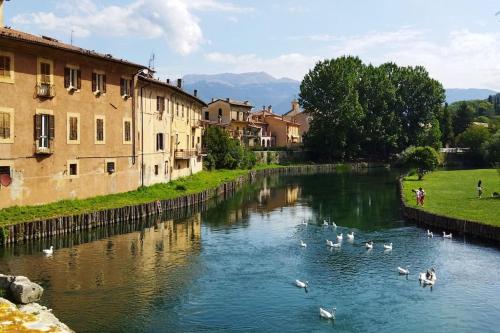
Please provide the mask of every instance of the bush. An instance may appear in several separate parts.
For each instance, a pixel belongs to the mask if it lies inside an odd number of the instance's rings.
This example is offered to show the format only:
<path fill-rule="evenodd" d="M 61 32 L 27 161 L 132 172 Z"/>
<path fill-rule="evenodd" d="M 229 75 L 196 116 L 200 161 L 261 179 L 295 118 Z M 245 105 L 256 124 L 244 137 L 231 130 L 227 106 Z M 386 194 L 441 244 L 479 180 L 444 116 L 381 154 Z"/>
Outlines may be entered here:
<path fill-rule="evenodd" d="M 411 168 L 415 168 L 419 181 L 423 178 L 425 174 L 436 169 L 440 162 L 440 156 L 433 147 L 427 146 L 422 147 L 410 147 L 405 150 L 402 154 L 401 159 L 401 165 Z"/>
<path fill-rule="evenodd" d="M 500 131 L 497 131 L 490 139 L 490 140 L 484 143 L 482 147 L 482 149 L 484 156 L 485 161 L 489 164 L 498 168 L 500 168 Z"/>

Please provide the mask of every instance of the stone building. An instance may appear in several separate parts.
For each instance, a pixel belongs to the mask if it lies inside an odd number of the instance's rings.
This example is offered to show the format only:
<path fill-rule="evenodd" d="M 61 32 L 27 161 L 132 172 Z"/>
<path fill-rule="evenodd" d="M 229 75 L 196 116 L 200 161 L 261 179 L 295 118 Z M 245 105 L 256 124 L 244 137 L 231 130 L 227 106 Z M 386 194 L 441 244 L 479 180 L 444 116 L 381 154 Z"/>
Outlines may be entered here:
<path fill-rule="evenodd" d="M 275 146 L 280 147 L 290 147 L 298 145 L 302 142 L 299 132 L 300 125 L 292 121 L 286 119 L 282 116 L 273 113 L 271 105 L 267 109 L 264 107 L 259 111 L 251 113 L 250 117 L 250 121 L 261 128 L 259 140 L 262 147 L 271 147 Z"/>
<path fill-rule="evenodd" d="M 182 80 L 178 80 L 176 85 L 170 84 L 170 81 L 163 82 L 141 74 L 137 88 L 137 113 L 138 135 L 141 141 L 139 145 L 140 169 L 140 185 L 145 186 L 168 181 L 193 174 L 202 170 L 201 140 L 202 135 L 201 116 L 202 108 L 207 105 L 197 97 L 197 91 L 193 96 L 182 89 Z"/>
<path fill-rule="evenodd" d="M 137 189 L 139 174 L 134 120 L 136 116 L 134 90 L 138 75 L 144 66 L 63 43 L 49 37 L 33 35 L 2 27 L 0 33 L 0 208 L 16 205 L 26 205 L 41 204 L 62 199 L 83 198 Z"/>
<path fill-rule="evenodd" d="M 303 110 L 301 110 L 298 102 L 295 98 L 291 103 L 291 110 L 282 115 L 285 120 L 291 121 L 300 125 L 299 130 L 299 134 L 302 139 L 309 129 L 309 124 L 312 117 Z"/>

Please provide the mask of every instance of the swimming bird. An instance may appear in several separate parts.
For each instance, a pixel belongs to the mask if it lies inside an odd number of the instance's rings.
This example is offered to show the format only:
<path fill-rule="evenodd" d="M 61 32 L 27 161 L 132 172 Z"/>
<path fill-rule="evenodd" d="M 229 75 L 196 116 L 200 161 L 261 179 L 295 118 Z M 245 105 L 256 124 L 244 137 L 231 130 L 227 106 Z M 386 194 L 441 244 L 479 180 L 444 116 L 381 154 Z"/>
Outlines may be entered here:
<path fill-rule="evenodd" d="M 319 309 L 320 315 L 320 317 L 327 319 L 330 319 L 335 320 L 336 308 L 332 308 L 332 311 L 330 312 L 320 307 Z"/>
<path fill-rule="evenodd" d="M 301 225 L 306 226 L 309 224 L 304 220 L 302 220 Z"/>
<path fill-rule="evenodd" d="M 323 226 L 328 226 L 329 225 L 328 221 L 324 220 L 323 222 Z"/>
<path fill-rule="evenodd" d="M 365 245 L 367 249 L 372 249 L 373 247 L 373 242 L 371 241 L 367 242 L 366 241 Z"/>
<path fill-rule="evenodd" d="M 307 247 L 307 245 L 305 242 L 304 243 L 302 239 L 300 242 L 301 247 Z"/>
<path fill-rule="evenodd" d="M 433 232 L 430 232 L 428 229 L 427 232 L 427 236 L 431 238 L 433 238 Z"/>
<path fill-rule="evenodd" d="M 335 222 L 332 222 L 332 226 L 333 228 L 337 228 L 337 226 Z"/>
<path fill-rule="evenodd" d="M 452 233 L 448 234 L 445 233 L 445 231 L 443 231 L 443 238 L 447 238 L 451 239 L 452 237 Z"/>
<path fill-rule="evenodd" d="M 303 282 L 297 279 L 296 281 L 295 279 L 295 285 L 300 288 L 307 288 L 308 286 L 308 281 Z"/>
<path fill-rule="evenodd" d="M 326 241 L 326 245 L 332 247 L 333 247 L 334 243 L 330 240 L 327 239 Z"/>
<path fill-rule="evenodd" d="M 43 253 L 46 255 L 52 255 L 53 253 L 53 246 L 49 246 L 51 247 L 48 249 L 43 249 Z"/>
<path fill-rule="evenodd" d="M 354 240 L 354 232 L 350 232 L 352 233 L 347 233 L 347 236 L 348 240 Z"/>
<path fill-rule="evenodd" d="M 337 239 L 340 241 L 344 240 L 343 239 L 343 233 L 339 234 L 341 235 L 337 235 Z"/>
<path fill-rule="evenodd" d="M 409 270 L 407 265 L 406 268 L 398 267 L 398 270 L 399 274 L 406 275 L 410 274 L 409 273 Z"/>
<path fill-rule="evenodd" d="M 392 250 L 392 242 L 389 244 L 384 244 L 384 249 L 387 250 Z"/>

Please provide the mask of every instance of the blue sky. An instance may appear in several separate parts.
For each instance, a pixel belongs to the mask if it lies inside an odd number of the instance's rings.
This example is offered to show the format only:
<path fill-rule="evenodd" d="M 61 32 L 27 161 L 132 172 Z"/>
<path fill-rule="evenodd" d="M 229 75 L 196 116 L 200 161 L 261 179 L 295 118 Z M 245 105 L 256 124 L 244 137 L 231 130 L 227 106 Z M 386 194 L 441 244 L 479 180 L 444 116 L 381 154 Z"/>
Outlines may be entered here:
<path fill-rule="evenodd" d="M 392 61 L 402 65 L 422 65 L 447 87 L 500 89 L 500 16 L 495 15 L 500 9 L 500 2 L 492 0 L 379 0 L 375 1 L 319 0 L 300 1 L 296 0 L 257 1 L 233 0 L 75 0 L 57 1 L 13 0 L 5 4 L 5 24 L 30 33 L 50 35 L 68 43 L 73 29 L 74 44 L 147 65 L 151 52 L 155 53 L 155 68 L 161 78 L 174 78 L 187 74 L 209 74 L 227 72 L 265 71 L 277 77 L 288 77 L 300 80 L 318 60 L 348 54 L 360 56 L 364 61 L 376 64 Z"/>

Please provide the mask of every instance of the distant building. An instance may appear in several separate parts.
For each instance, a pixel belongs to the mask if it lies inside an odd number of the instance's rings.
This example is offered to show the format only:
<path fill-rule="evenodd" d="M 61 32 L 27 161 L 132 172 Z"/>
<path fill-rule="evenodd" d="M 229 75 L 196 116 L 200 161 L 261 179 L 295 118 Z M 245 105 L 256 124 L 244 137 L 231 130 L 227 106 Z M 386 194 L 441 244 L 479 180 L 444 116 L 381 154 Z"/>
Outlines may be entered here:
<path fill-rule="evenodd" d="M 258 145 L 259 136 L 258 135 L 259 127 L 256 126 L 249 121 L 250 112 L 253 107 L 248 101 L 239 101 L 228 98 L 213 100 L 208 104 L 208 108 L 203 111 L 203 121 L 208 124 L 217 124 L 225 128 L 232 137 L 239 140 L 243 144 L 250 147 Z"/>
<path fill-rule="evenodd" d="M 197 91 L 193 96 L 182 89 L 182 80 L 178 80 L 176 85 L 170 84 L 169 80 L 165 82 L 145 76 L 140 76 L 137 88 L 137 118 L 139 143 L 140 171 L 140 185 L 147 186 L 157 183 L 162 183 L 193 174 L 202 170 L 201 140 L 202 134 L 201 117 L 202 107 L 207 105 L 197 97 Z"/>
<path fill-rule="evenodd" d="M 298 102 L 295 98 L 291 103 L 293 108 L 289 111 L 283 115 L 284 119 L 291 121 L 300 125 L 299 132 L 300 137 L 303 139 L 304 135 L 309 131 L 309 127 L 311 116 L 302 110 L 301 110 Z"/>
<path fill-rule="evenodd" d="M 300 144 L 302 141 L 299 132 L 300 125 L 292 121 L 286 119 L 282 116 L 273 113 L 271 105 L 267 109 L 264 107 L 259 111 L 251 113 L 250 119 L 252 123 L 259 127 L 260 127 L 259 136 L 260 143 L 262 147 L 271 147 L 275 146 L 280 147 L 289 147 Z"/>

